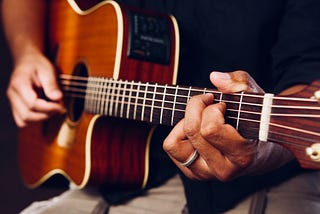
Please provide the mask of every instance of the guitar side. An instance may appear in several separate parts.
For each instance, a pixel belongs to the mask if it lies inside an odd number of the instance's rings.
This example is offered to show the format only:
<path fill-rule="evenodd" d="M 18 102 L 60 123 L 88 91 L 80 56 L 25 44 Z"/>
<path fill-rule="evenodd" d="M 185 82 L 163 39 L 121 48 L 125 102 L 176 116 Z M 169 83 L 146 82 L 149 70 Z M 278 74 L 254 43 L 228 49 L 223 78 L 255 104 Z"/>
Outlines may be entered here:
<path fill-rule="evenodd" d="M 31 124 L 27 127 L 19 130 L 19 161 L 22 177 L 27 186 L 34 188 L 40 185 L 53 175 L 58 173 L 63 175 L 74 184 L 80 188 L 89 185 L 102 185 L 114 188 L 140 188 L 146 185 L 148 177 L 148 149 L 154 126 L 91 114 L 85 111 L 85 101 L 66 97 L 67 114 L 53 117 L 46 121 Z M 139 81 L 149 81 L 167 83 L 175 83 L 177 69 L 178 39 L 174 37 L 178 27 L 173 25 L 171 31 L 173 36 L 170 62 L 164 65 L 128 57 L 129 34 L 128 9 L 123 7 L 112 1 L 105 1 L 83 12 L 73 0 L 55 0 L 50 3 L 49 35 L 50 53 L 53 57 L 54 63 L 61 74 L 71 75 L 92 76 Z M 173 18 L 168 18 L 172 24 L 175 24 Z"/>

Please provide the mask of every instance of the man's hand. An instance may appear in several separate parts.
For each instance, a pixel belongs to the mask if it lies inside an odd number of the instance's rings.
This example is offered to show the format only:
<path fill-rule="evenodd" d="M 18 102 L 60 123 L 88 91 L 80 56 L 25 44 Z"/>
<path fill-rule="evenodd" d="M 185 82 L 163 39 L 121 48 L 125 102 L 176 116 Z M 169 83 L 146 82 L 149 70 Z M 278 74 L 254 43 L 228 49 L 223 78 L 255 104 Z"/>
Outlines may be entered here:
<path fill-rule="evenodd" d="M 244 138 L 230 125 L 225 123 L 224 116 L 227 104 L 223 103 L 213 104 L 213 94 L 207 94 L 192 97 L 189 101 L 187 105 L 184 119 L 177 124 L 165 140 L 163 147 L 170 157 L 186 176 L 193 179 L 207 180 L 216 178 L 222 181 L 227 181 L 241 174 L 241 170 L 245 168 L 251 164 L 255 157 L 257 149 L 257 144 Z M 212 72 L 210 76 L 211 81 L 222 93 L 232 93 L 241 91 L 263 93 L 263 91 L 249 75 L 243 71 L 236 71 L 229 73 Z M 181 164 L 186 162 L 191 158 L 191 154 L 195 154 L 194 151 L 198 152 L 195 157 L 195 161 L 186 167 Z"/>
<path fill-rule="evenodd" d="M 17 62 L 11 77 L 7 93 L 12 109 L 14 119 L 18 127 L 24 127 L 30 122 L 44 120 L 56 113 L 61 113 L 65 111 L 62 102 L 63 95 L 58 86 L 53 66 L 51 64 L 43 55 L 34 53 L 21 58 Z"/>

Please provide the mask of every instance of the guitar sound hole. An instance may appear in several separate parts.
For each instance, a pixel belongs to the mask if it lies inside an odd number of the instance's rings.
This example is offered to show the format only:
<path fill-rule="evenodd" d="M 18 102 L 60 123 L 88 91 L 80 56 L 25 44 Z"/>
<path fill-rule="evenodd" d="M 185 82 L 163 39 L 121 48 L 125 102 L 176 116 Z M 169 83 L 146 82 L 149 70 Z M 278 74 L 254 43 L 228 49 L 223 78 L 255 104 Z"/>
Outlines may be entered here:
<path fill-rule="evenodd" d="M 87 80 L 88 74 L 87 67 L 82 63 L 78 63 L 75 67 L 72 74 L 72 82 L 71 80 L 72 86 L 71 85 L 72 90 L 70 92 L 71 96 L 67 96 L 68 99 L 66 100 L 67 114 L 70 120 L 74 122 L 77 122 L 80 118 L 84 110 L 85 92 L 86 92 L 87 84 Z"/>

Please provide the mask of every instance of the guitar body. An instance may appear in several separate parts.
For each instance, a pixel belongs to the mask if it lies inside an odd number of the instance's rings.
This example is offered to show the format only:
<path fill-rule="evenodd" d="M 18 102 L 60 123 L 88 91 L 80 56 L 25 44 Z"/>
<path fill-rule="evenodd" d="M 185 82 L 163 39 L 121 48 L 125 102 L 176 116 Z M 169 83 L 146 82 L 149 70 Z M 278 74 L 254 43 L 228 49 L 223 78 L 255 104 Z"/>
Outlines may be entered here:
<path fill-rule="evenodd" d="M 104 77 L 108 78 L 167 84 L 174 84 L 177 75 L 178 51 L 178 32 L 175 20 L 171 17 L 158 14 L 145 13 L 134 9 L 123 7 L 112 1 L 104 1 L 87 10 L 83 11 L 71 0 L 54 0 L 50 3 L 48 39 L 49 54 L 56 67 L 59 74 L 74 75 L 85 77 Z M 119 119 L 92 114 L 85 111 L 85 105 L 91 105 L 84 100 L 76 97 L 69 97 L 65 94 L 66 115 L 54 116 L 47 121 L 38 122 L 19 130 L 19 163 L 23 179 L 28 187 L 37 187 L 53 175 L 58 173 L 63 175 L 74 184 L 80 188 L 89 185 L 102 185 L 108 188 L 116 189 L 141 188 L 146 185 L 148 179 L 149 161 L 148 163 L 150 140 L 155 127 L 147 123 Z M 165 32 L 170 35 L 170 45 L 166 46 L 167 54 L 165 58 L 157 56 L 141 51 L 138 40 L 138 47 L 134 45 L 133 29 L 132 20 L 140 15 L 168 23 L 169 28 Z M 85 86 L 85 90 L 90 93 L 90 87 Z M 99 97 L 100 100 L 106 97 Z"/>

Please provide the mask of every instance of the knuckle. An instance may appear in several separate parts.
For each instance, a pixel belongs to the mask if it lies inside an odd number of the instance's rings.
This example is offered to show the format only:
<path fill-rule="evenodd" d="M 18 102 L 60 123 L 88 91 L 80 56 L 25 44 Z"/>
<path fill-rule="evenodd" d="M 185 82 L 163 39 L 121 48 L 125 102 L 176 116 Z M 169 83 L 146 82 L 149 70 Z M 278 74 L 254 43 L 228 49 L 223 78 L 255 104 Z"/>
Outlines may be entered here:
<path fill-rule="evenodd" d="M 235 81 L 243 84 L 247 86 L 249 86 L 250 78 L 249 74 L 247 72 L 240 70 L 239 71 L 235 71 L 234 79 Z"/>
<path fill-rule="evenodd" d="M 202 127 L 200 131 L 201 136 L 205 139 L 220 139 L 221 135 L 220 137 L 218 130 L 218 126 L 212 123 L 213 124 L 207 124 L 203 126 Z"/>
<path fill-rule="evenodd" d="M 175 143 L 173 139 L 169 137 L 168 137 L 164 140 L 163 144 L 163 148 L 166 152 L 170 152 L 175 150 L 176 146 L 175 147 Z"/>
<path fill-rule="evenodd" d="M 245 157 L 238 157 L 237 161 L 236 162 L 237 166 L 241 167 L 239 168 L 244 168 L 248 166 L 252 161 L 252 158 L 247 156 L 243 156 Z"/>
<path fill-rule="evenodd" d="M 183 130 L 185 134 L 188 138 L 192 138 L 197 135 L 199 131 L 198 130 L 198 129 L 191 124 L 186 126 L 185 127 L 184 125 Z"/>
<path fill-rule="evenodd" d="M 21 124 L 26 125 L 29 120 L 29 117 L 28 119 L 27 115 L 22 114 L 21 116 L 20 114 L 20 120 Z"/>
<path fill-rule="evenodd" d="M 246 72 L 242 70 L 237 70 L 239 71 L 235 71 L 236 77 L 236 79 L 242 82 L 247 82 L 249 79 L 249 74 Z"/>
<path fill-rule="evenodd" d="M 208 172 L 204 171 L 200 171 L 196 173 L 196 179 L 200 181 L 207 181 L 212 179 L 216 177 L 214 176 Z"/>
<path fill-rule="evenodd" d="M 229 181 L 234 177 L 235 171 L 234 169 L 224 169 L 220 170 L 216 175 L 216 177 L 219 181 L 223 182 L 227 182 Z"/>

